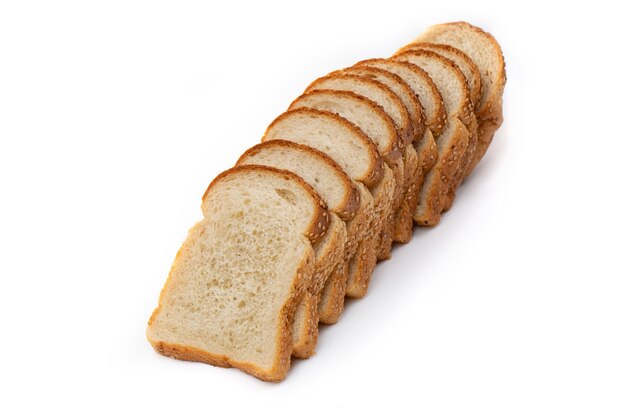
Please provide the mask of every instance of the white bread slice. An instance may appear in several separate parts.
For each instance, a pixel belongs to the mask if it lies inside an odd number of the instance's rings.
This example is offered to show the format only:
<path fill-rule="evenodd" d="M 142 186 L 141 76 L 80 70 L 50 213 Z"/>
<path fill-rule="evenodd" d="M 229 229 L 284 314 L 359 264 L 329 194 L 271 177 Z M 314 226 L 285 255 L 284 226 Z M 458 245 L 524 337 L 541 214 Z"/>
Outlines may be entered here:
<path fill-rule="evenodd" d="M 413 234 L 413 221 L 412 214 L 415 210 L 417 185 L 420 181 L 420 166 L 423 165 L 424 159 L 428 159 L 437 146 L 433 140 L 429 147 L 418 142 L 424 138 L 425 126 L 422 106 L 417 96 L 410 86 L 398 75 L 383 69 L 361 65 L 357 65 L 343 70 L 344 73 L 364 76 L 379 81 L 391 89 L 403 103 L 409 113 L 413 130 L 413 134 L 405 144 L 403 157 L 404 163 L 404 183 L 399 196 L 400 205 L 394 210 L 394 226 L 393 241 L 404 243 L 409 242 Z"/>
<path fill-rule="evenodd" d="M 414 145 L 419 156 L 419 166 L 415 177 L 416 179 L 407 193 L 406 202 L 401 209 L 400 216 L 407 222 L 412 222 L 419 202 L 419 194 L 425 179 L 426 174 L 433 168 L 438 156 L 437 145 L 435 139 L 441 132 L 446 122 L 446 113 L 441 94 L 432 80 L 426 72 L 416 65 L 406 62 L 400 62 L 381 58 L 362 61 L 356 64 L 357 67 L 378 68 L 392 73 L 403 79 L 415 93 L 422 105 L 426 125 L 422 137 L 415 137 Z M 411 237 L 407 236 L 407 240 Z"/>
<path fill-rule="evenodd" d="M 400 77 L 386 70 L 372 67 L 360 66 L 353 66 L 338 71 L 335 73 L 355 75 L 372 79 L 381 83 L 388 87 L 400 100 L 408 112 L 409 120 L 412 130 L 406 134 L 404 138 L 405 142 L 404 147 L 406 147 L 414 141 L 416 137 L 422 136 L 425 125 L 422 106 L 418 98 L 408 84 Z"/>
<path fill-rule="evenodd" d="M 335 251 L 328 250 L 323 254 L 316 250 L 316 264 L 318 279 L 313 281 L 317 283 L 304 297 L 295 315 L 293 336 L 294 342 L 294 356 L 302 358 L 311 356 L 314 352 L 318 334 L 318 323 L 322 312 L 324 317 L 337 315 L 336 311 L 327 311 L 331 306 L 321 304 L 322 289 L 327 286 L 334 287 L 338 284 L 330 282 L 331 277 L 340 277 L 332 273 L 336 268 L 343 269 L 344 258 L 350 259 L 356 251 L 357 244 L 355 227 L 350 227 L 349 234 L 345 223 L 353 220 L 360 204 L 358 189 L 341 168 L 326 155 L 312 148 L 292 142 L 279 140 L 273 140 L 255 146 L 249 149 L 241 156 L 236 165 L 262 165 L 290 171 L 301 177 L 316 191 L 327 204 L 332 219 L 326 239 L 332 235 L 333 226 L 341 230 L 346 237 L 346 244 L 338 254 L 339 245 L 335 245 Z M 340 298 L 343 302 L 343 293 Z M 345 282 L 343 286 L 345 292 Z"/>
<path fill-rule="evenodd" d="M 481 76 L 478 68 L 468 55 L 453 46 L 427 42 L 415 42 L 401 48 L 398 52 L 414 50 L 429 50 L 437 53 L 449 59 L 454 62 L 464 75 L 470 91 L 470 98 L 475 110 L 479 107 L 482 93 Z"/>
<path fill-rule="evenodd" d="M 393 121 L 382 108 L 368 98 L 350 91 L 336 90 L 313 90 L 302 95 L 291 104 L 289 109 L 303 108 L 311 108 L 328 111 L 336 114 L 351 122 L 365 133 L 377 146 L 386 163 L 391 167 L 399 166 L 398 170 L 402 169 L 401 151 L 398 142 L 398 135 Z M 390 200 L 379 206 L 379 211 L 375 214 L 383 218 L 391 218 L 394 209 L 393 201 Z M 394 171 L 394 181 L 402 181 L 403 177 L 397 177 L 398 171 Z M 399 189 L 396 182 L 395 190 Z M 394 198 L 398 193 L 394 192 Z"/>
<path fill-rule="evenodd" d="M 287 140 L 313 147 L 325 153 L 338 163 L 352 180 L 366 184 L 374 199 L 374 211 L 379 213 L 391 199 L 394 187 L 394 181 L 390 170 L 380 156 L 373 142 L 359 129 L 349 121 L 331 112 L 307 108 L 301 108 L 285 112 L 271 123 L 262 140 L 263 142 L 275 139 Z M 370 240 L 378 241 L 384 219 L 374 216 L 367 221 L 365 238 L 359 244 L 356 256 L 352 259 L 348 268 L 349 277 L 346 286 L 346 295 L 352 297 L 361 297 L 365 295 L 377 257 L 372 257 L 370 252 L 377 248 Z"/>
<path fill-rule="evenodd" d="M 462 73 L 452 61 L 434 52 L 425 50 L 403 52 L 393 57 L 393 59 L 410 62 L 421 67 L 427 72 L 442 94 L 446 108 L 449 124 L 455 116 L 465 125 L 469 135 L 469 138 L 459 138 L 454 149 L 459 152 L 459 155 L 439 153 L 441 163 L 454 164 L 453 178 L 443 177 L 447 188 L 447 196 L 443 209 L 449 208 L 454 200 L 456 188 L 462 180 L 465 167 L 471 156 L 467 151 L 474 148 L 473 144 L 477 141 L 477 125 L 471 102 L 468 86 Z"/>
<path fill-rule="evenodd" d="M 387 163 L 391 169 L 396 182 L 395 190 L 393 196 L 391 209 L 387 214 L 383 228 L 377 254 L 378 259 L 389 259 L 391 255 L 391 250 L 395 228 L 394 214 L 402 203 L 401 196 L 405 181 L 404 174 L 405 170 L 403 157 L 404 151 L 404 145 L 412 140 L 412 128 L 410 116 L 407 109 L 397 95 L 385 84 L 367 77 L 347 74 L 343 71 L 338 71 L 316 80 L 307 87 L 306 92 L 318 90 L 326 90 L 349 91 L 353 92 L 369 99 L 380 106 L 394 122 L 396 128 L 400 136 L 398 140 L 399 154 L 383 154 Z"/>
<path fill-rule="evenodd" d="M 481 76 L 482 93 L 479 106 L 475 109 L 479 127 L 478 144 L 476 153 L 468 169 L 468 175 L 472 171 L 485 153 L 492 140 L 494 134 L 503 121 L 502 110 L 502 98 L 506 81 L 505 61 L 500 46 L 494 37 L 482 29 L 465 22 L 453 22 L 431 26 L 414 41 L 429 42 L 453 46 L 468 55 L 480 70 Z"/>
<path fill-rule="evenodd" d="M 209 186 L 202 199 L 203 220 L 193 227 L 178 253 L 160 297 L 159 302 L 148 323 L 147 338 L 158 353 L 179 359 L 202 362 L 224 367 L 234 366 L 258 378 L 269 381 L 283 380 L 289 367 L 292 342 L 291 325 L 296 307 L 310 281 L 314 266 L 314 244 L 325 234 L 330 218 L 322 200 L 313 189 L 295 174 L 269 167 L 247 166 L 233 168 L 219 175 Z"/>
<path fill-rule="evenodd" d="M 474 63 L 468 56 L 458 49 L 448 45 L 417 42 L 406 46 L 400 51 L 422 51 L 427 50 L 432 51 L 451 60 L 458 68 L 462 72 L 468 86 L 473 109 L 479 104 L 481 92 L 480 72 Z M 468 146 L 467 155 L 461 167 L 462 173 L 459 182 L 467 176 L 478 145 L 478 121 L 473 119 L 469 122 L 477 128 L 467 128 L 474 136 L 470 141 Z M 453 199 L 449 199 L 449 204 L 451 204 Z M 454 188 L 458 187 L 458 183 Z"/>
<path fill-rule="evenodd" d="M 318 328 L 319 318 L 318 307 L 322 291 L 335 268 L 340 267 L 344 258 L 347 235 L 346 225 L 336 214 L 331 212 L 328 230 L 320 242 L 315 247 L 315 269 L 309 286 L 306 290 L 296 310 L 294 318 L 292 332 L 293 348 L 292 355 L 298 358 L 308 358 L 314 355 L 318 337 Z"/>
<path fill-rule="evenodd" d="M 441 94 L 428 74 L 418 66 L 407 62 L 397 61 L 381 58 L 375 58 L 358 62 L 355 66 L 362 66 L 374 68 L 379 68 L 395 74 L 404 80 L 413 90 L 417 96 L 423 108 L 426 127 L 431 130 L 432 134 L 436 137 L 440 134 L 444 127 L 447 115 Z"/>

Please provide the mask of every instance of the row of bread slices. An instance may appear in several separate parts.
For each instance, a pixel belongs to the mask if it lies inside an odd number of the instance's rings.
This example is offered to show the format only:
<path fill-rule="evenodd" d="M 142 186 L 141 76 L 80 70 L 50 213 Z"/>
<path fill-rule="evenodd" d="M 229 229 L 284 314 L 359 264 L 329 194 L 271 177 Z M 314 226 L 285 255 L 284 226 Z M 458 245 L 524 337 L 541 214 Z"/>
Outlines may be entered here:
<path fill-rule="evenodd" d="M 305 359 L 315 352 L 319 323 L 334 324 L 343 312 L 344 297 L 364 297 L 376 261 L 389 258 L 393 242 L 409 242 L 414 225 L 433 226 L 453 203 L 456 189 L 480 161 L 502 121 L 502 95 L 505 82 L 504 63 L 500 47 L 491 35 L 465 22 L 433 26 L 389 59 L 370 59 L 315 80 L 268 128 L 260 144 L 243 153 L 235 168 L 220 175 L 210 186 L 203 200 L 205 219 L 191 231 L 176 260 L 148 328 L 148 337 L 156 350 L 168 356 L 226 366 L 234 366 L 265 380 L 282 380 L 290 364 L 290 355 Z"/>

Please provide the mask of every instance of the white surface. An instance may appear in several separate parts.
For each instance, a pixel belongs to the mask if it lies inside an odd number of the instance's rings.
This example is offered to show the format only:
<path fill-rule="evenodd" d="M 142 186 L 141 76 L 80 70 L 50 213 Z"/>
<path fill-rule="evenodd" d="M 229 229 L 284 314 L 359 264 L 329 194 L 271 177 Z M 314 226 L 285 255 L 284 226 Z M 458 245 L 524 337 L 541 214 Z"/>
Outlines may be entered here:
<path fill-rule="evenodd" d="M 621 14 L 596 2 L 589 8 L 506 2 L 343 2 L 231 4 L 227 2 L 6 2 L 0 4 L 0 299 L 0 415 L 220 415 L 234 411 L 318 416 L 339 413 L 410 411 L 422 416 L 622 416 L 626 414 L 626 300 L 624 170 L 624 86 L 622 42 L 626 35 Z M 154 353 L 144 337 L 145 327 L 176 252 L 190 226 L 200 217 L 199 200 L 211 178 L 234 163 L 241 152 L 258 141 L 266 127 L 314 78 L 363 58 L 389 55 L 430 24 L 463 19 L 483 27 L 500 39 L 509 72 L 505 98 L 505 123 L 475 174 L 460 190 L 455 205 L 437 228 L 417 230 L 412 243 L 395 249 L 392 260 L 377 267 L 368 297 L 349 303 L 340 323 L 322 330 L 317 354 L 308 361 L 296 361 L 285 383 L 268 385 L 238 371 L 170 360 Z"/>

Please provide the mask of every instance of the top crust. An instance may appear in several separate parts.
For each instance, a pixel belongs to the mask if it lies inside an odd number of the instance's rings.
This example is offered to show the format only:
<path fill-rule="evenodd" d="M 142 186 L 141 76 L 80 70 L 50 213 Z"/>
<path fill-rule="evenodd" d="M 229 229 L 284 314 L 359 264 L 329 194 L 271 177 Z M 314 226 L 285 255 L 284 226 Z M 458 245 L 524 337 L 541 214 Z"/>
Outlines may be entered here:
<path fill-rule="evenodd" d="M 218 175 L 209 185 L 202 198 L 202 208 L 205 217 L 211 217 L 211 209 L 207 203 L 210 195 L 219 184 L 232 176 L 250 175 L 259 177 L 262 176 L 279 177 L 296 183 L 301 187 L 305 189 L 315 203 L 316 210 L 311 222 L 305 231 L 306 237 L 311 241 L 312 245 L 318 243 L 325 234 L 328 229 L 330 222 L 330 217 L 326 205 L 317 192 L 307 183 L 300 177 L 290 171 L 282 170 L 267 166 L 255 165 L 248 165 L 246 166 L 237 166 L 227 170 Z"/>
<path fill-rule="evenodd" d="M 425 42 L 416 42 L 401 48 L 399 52 L 410 51 L 428 50 L 433 51 L 453 61 L 462 72 L 470 90 L 470 96 L 475 109 L 479 107 L 482 91 L 481 76 L 480 71 L 472 59 L 460 50 L 452 46 Z"/>
<path fill-rule="evenodd" d="M 425 111 L 425 123 L 435 137 L 440 135 L 443 130 L 446 123 L 447 115 L 441 93 L 429 75 L 420 67 L 411 63 L 380 58 L 376 58 L 358 62 L 355 66 L 363 66 L 373 68 L 380 68 L 392 72 L 405 80 L 414 90 L 421 102 Z"/>
<path fill-rule="evenodd" d="M 456 115 L 465 125 L 469 124 L 473 113 L 473 107 L 471 102 L 469 89 L 467 83 L 463 74 L 454 62 L 433 51 L 425 50 L 408 51 L 395 55 L 392 59 L 403 61 L 407 61 L 419 65 L 422 63 L 432 64 L 436 65 L 438 70 L 445 71 L 446 80 L 449 82 L 456 82 L 455 91 L 460 97 L 455 101 L 457 106 L 447 109 L 448 116 Z M 447 100 L 454 100 L 453 97 L 444 97 L 444 104 Z M 431 79 L 434 74 L 431 73 Z"/>
<path fill-rule="evenodd" d="M 430 42 L 450 45 L 464 52 L 475 62 L 481 72 L 482 94 L 479 107 L 476 112 L 477 117 L 484 120 L 501 118 L 501 101 L 506 79 L 505 61 L 499 44 L 491 34 L 466 22 L 461 21 L 435 25 L 430 27 L 416 39 L 412 42 Z"/>
<path fill-rule="evenodd" d="M 334 160 L 324 153 L 314 148 L 294 142 L 277 139 L 258 144 L 244 152 L 235 165 L 237 166 L 245 164 L 247 160 L 263 152 L 274 149 L 286 150 L 288 152 L 302 154 L 318 163 L 326 166 L 330 172 L 337 177 L 337 180 L 343 184 L 345 192 L 344 198 L 337 206 L 327 208 L 336 213 L 342 220 L 347 221 L 351 220 L 355 215 L 360 205 L 359 196 L 359 192 L 352 181 L 345 172 Z"/>
<path fill-rule="evenodd" d="M 363 66 L 354 66 L 343 70 L 344 73 L 364 76 L 381 82 L 393 90 L 403 103 L 409 113 L 412 127 L 412 135 L 406 135 L 405 147 L 422 137 L 425 129 L 425 124 L 422 105 L 414 91 L 411 88 L 401 77 L 387 70 L 379 68 Z"/>
<path fill-rule="evenodd" d="M 336 125 L 348 131 L 358 140 L 360 148 L 368 154 L 369 162 L 369 166 L 363 168 L 364 174 L 357 177 L 351 177 L 353 180 L 361 182 L 369 187 L 373 187 L 380 182 L 383 176 L 383 161 L 374 143 L 359 129 L 355 125 L 343 118 L 331 112 L 307 108 L 301 108 L 285 112 L 273 121 L 267 129 L 262 139 L 262 143 L 274 139 L 278 139 L 291 140 L 287 137 L 270 137 L 272 130 L 276 127 L 292 118 L 300 118 L 303 120 L 323 120 Z M 350 175 L 347 169 L 344 170 Z"/>
<path fill-rule="evenodd" d="M 326 84 L 337 82 L 347 82 L 355 87 L 348 90 L 359 94 L 358 87 L 364 87 L 376 91 L 384 91 L 387 100 L 391 102 L 393 107 L 386 107 L 384 103 L 377 102 L 393 120 L 401 136 L 398 145 L 400 149 L 404 149 L 404 144 L 413 141 L 411 119 L 408 111 L 400 99 L 389 87 L 382 83 L 371 78 L 362 76 L 349 74 L 342 71 L 337 71 L 323 77 L 319 78 L 313 82 L 306 88 L 305 92 L 309 92 L 318 89 L 331 89 L 340 90 L 343 88 L 335 88 Z M 394 112 L 398 112 L 397 116 Z"/>
<path fill-rule="evenodd" d="M 376 145 L 380 153 L 385 159 L 398 160 L 402 155 L 398 133 L 394 123 L 381 106 L 368 98 L 351 91 L 316 89 L 315 90 L 304 93 L 291 103 L 289 110 L 303 107 L 329 111 L 337 114 L 354 123 L 350 118 L 330 108 L 334 104 L 349 102 L 352 107 L 367 109 L 370 113 L 374 113 L 380 123 L 380 128 L 384 130 L 386 134 L 384 136 L 389 139 L 387 143 L 376 143 L 376 138 L 369 135 L 368 136 Z M 310 103 L 316 100 L 322 103 L 325 108 Z M 367 134 L 367 130 L 363 131 Z"/>

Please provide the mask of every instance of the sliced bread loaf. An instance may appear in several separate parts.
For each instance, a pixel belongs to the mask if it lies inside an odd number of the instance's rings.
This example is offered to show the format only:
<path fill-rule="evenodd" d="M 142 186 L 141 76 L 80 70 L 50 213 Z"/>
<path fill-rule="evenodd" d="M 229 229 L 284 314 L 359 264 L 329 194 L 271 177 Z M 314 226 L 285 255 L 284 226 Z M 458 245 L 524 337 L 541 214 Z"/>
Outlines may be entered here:
<path fill-rule="evenodd" d="M 326 155 L 312 148 L 292 142 L 279 140 L 273 140 L 255 146 L 246 151 L 240 158 L 236 165 L 262 165 L 287 170 L 296 174 L 305 180 L 321 197 L 326 203 L 331 214 L 331 222 L 326 239 L 331 240 L 333 226 L 342 231 L 346 236 L 346 243 L 340 252 L 330 250 L 332 246 L 338 249 L 338 245 L 319 245 L 328 247 L 325 251 L 316 250 L 316 269 L 317 279 L 312 280 L 316 283 L 304 297 L 296 313 L 294 324 L 294 356 L 302 358 L 311 356 L 314 352 L 318 334 L 318 324 L 320 313 L 323 313 L 324 317 L 337 315 L 336 311 L 328 311 L 330 306 L 321 304 L 322 291 L 327 286 L 334 288 L 337 284 L 329 281 L 332 277 L 343 278 L 336 273 L 330 273 L 337 269 L 342 270 L 345 259 L 353 256 L 357 249 L 356 232 L 354 227 L 347 233 L 346 223 L 353 219 L 360 204 L 358 190 L 342 169 Z"/>
<path fill-rule="evenodd" d="M 414 41 L 419 42 L 428 42 L 449 45 L 459 49 L 472 59 L 480 71 L 482 91 L 480 103 L 476 110 L 479 127 L 478 144 L 476 153 L 468 169 L 469 174 L 485 153 L 492 140 L 493 135 L 503 121 L 502 110 L 502 98 L 506 81 L 505 63 L 500 46 L 493 36 L 481 29 L 466 22 L 455 22 L 431 26 Z"/>
<path fill-rule="evenodd" d="M 375 145 L 362 131 L 349 121 L 331 112 L 307 108 L 300 108 L 285 112 L 271 123 L 262 140 L 264 142 L 275 139 L 282 139 L 307 145 L 324 152 L 340 165 L 345 172 L 354 180 L 366 184 L 374 199 L 374 209 L 377 214 L 391 201 L 394 185 L 393 175 L 379 154 Z M 352 259 L 348 269 L 349 275 L 345 294 L 352 297 L 362 297 L 367 289 L 376 258 L 371 256 L 370 252 L 375 249 L 375 244 L 368 242 L 374 238 L 377 243 L 384 220 L 377 216 L 373 216 L 366 225 L 366 233 L 357 250 L 357 255 Z"/>
<path fill-rule="evenodd" d="M 439 158 L 441 162 L 453 165 L 452 178 L 444 176 L 438 180 L 443 181 L 447 196 L 444 202 L 443 210 L 450 207 L 455 195 L 456 188 L 463 178 L 464 169 L 471 156 L 468 152 L 477 139 L 476 132 L 477 126 L 470 98 L 469 89 L 462 73 L 452 61 L 432 51 L 422 50 L 418 51 L 409 51 L 398 54 L 393 59 L 410 62 L 419 66 L 427 72 L 442 94 L 448 117 L 448 124 L 456 117 L 466 126 L 467 136 L 451 142 L 457 146 L 447 148 L 456 152 L 459 154 L 445 153 L 439 144 Z M 453 129 L 447 131 L 452 132 L 457 131 Z"/>
<path fill-rule="evenodd" d="M 415 178 L 415 182 L 410 185 L 411 189 L 407 192 L 406 203 L 401 209 L 400 215 L 404 222 L 412 222 L 419 202 L 419 194 L 426 175 L 433 167 L 438 157 L 438 153 L 435 136 L 440 134 L 446 122 L 446 113 L 441 94 L 432 80 L 425 71 L 413 64 L 385 59 L 372 59 L 358 62 L 356 67 L 378 68 L 391 72 L 404 80 L 411 88 L 419 99 L 423 107 L 425 120 L 425 129 L 422 137 L 415 140 L 414 145 L 419 156 L 419 166 Z M 407 240 L 411 237 L 406 235 Z"/>
<path fill-rule="evenodd" d="M 353 92 L 369 99 L 381 107 L 393 121 L 400 136 L 398 142 L 400 153 L 391 155 L 383 154 L 387 163 L 392 170 L 396 183 L 392 201 L 392 206 L 386 215 L 377 254 L 378 259 L 389 259 L 395 227 L 394 214 L 402 203 L 401 196 L 405 181 L 404 174 L 404 145 L 412 140 L 412 126 L 408 111 L 399 98 L 391 89 L 382 83 L 367 77 L 347 74 L 339 71 L 318 79 L 308 86 L 306 92 L 309 92 L 322 89 Z"/>
<path fill-rule="evenodd" d="M 478 109 L 482 93 L 481 77 L 479 69 L 469 56 L 460 50 L 452 46 L 448 45 L 426 42 L 414 42 L 400 49 L 399 52 L 415 50 L 429 50 L 437 53 L 449 59 L 454 62 L 464 75 L 470 91 L 470 96 L 474 109 Z"/>
<path fill-rule="evenodd" d="M 234 366 L 259 378 L 270 381 L 283 380 L 289 367 L 292 344 L 291 325 L 296 308 L 312 277 L 314 266 L 314 245 L 325 235 L 330 217 L 321 199 L 309 185 L 293 173 L 268 167 L 246 166 L 231 169 L 221 174 L 211 183 L 203 197 L 202 207 L 204 219 L 192 228 L 177 255 L 159 300 L 159 304 L 149 320 L 147 338 L 158 353 L 179 359 L 202 362 L 224 367 Z"/>
<path fill-rule="evenodd" d="M 402 78 L 384 69 L 360 65 L 342 70 L 345 73 L 363 76 L 379 81 L 391 89 L 403 103 L 409 113 L 413 127 L 413 137 L 405 144 L 403 157 L 404 163 L 404 184 L 399 195 L 400 206 L 395 208 L 394 217 L 394 229 L 393 240 L 397 242 L 406 243 L 413 237 L 413 221 L 412 214 L 415 208 L 416 188 L 420 174 L 420 167 L 423 163 L 424 159 L 428 159 L 431 153 L 436 147 L 434 140 L 431 144 L 430 148 L 419 142 L 424 138 L 425 126 L 422 106 L 416 94 Z"/>
<path fill-rule="evenodd" d="M 392 169 L 396 183 L 394 190 L 399 190 L 398 182 L 403 180 L 401 152 L 398 140 L 399 138 L 393 121 L 382 108 L 368 98 L 350 91 L 336 90 L 313 90 L 302 95 L 291 104 L 290 109 L 303 108 L 311 108 L 333 112 L 351 122 L 363 131 L 377 146 L 379 151 L 388 165 L 397 169 Z M 375 214 L 383 218 L 391 219 L 394 210 L 393 201 L 389 200 L 378 206 L 380 211 Z M 381 232 L 381 242 L 384 236 L 390 239 L 389 230 L 386 234 Z M 398 193 L 394 191 L 394 197 L 397 198 Z"/>
<path fill-rule="evenodd" d="M 461 51 L 451 46 L 438 44 L 418 42 L 408 45 L 400 51 L 432 51 L 452 61 L 463 74 L 469 89 L 472 106 L 475 110 L 480 101 L 481 89 L 480 72 L 471 59 Z M 474 137 L 470 138 L 467 155 L 461 168 L 462 174 L 461 180 L 469 174 L 469 169 L 475 156 L 478 143 L 478 124 L 477 119 L 473 118 L 469 123 L 473 126 L 467 128 Z M 453 202 L 449 199 L 450 204 Z"/>

